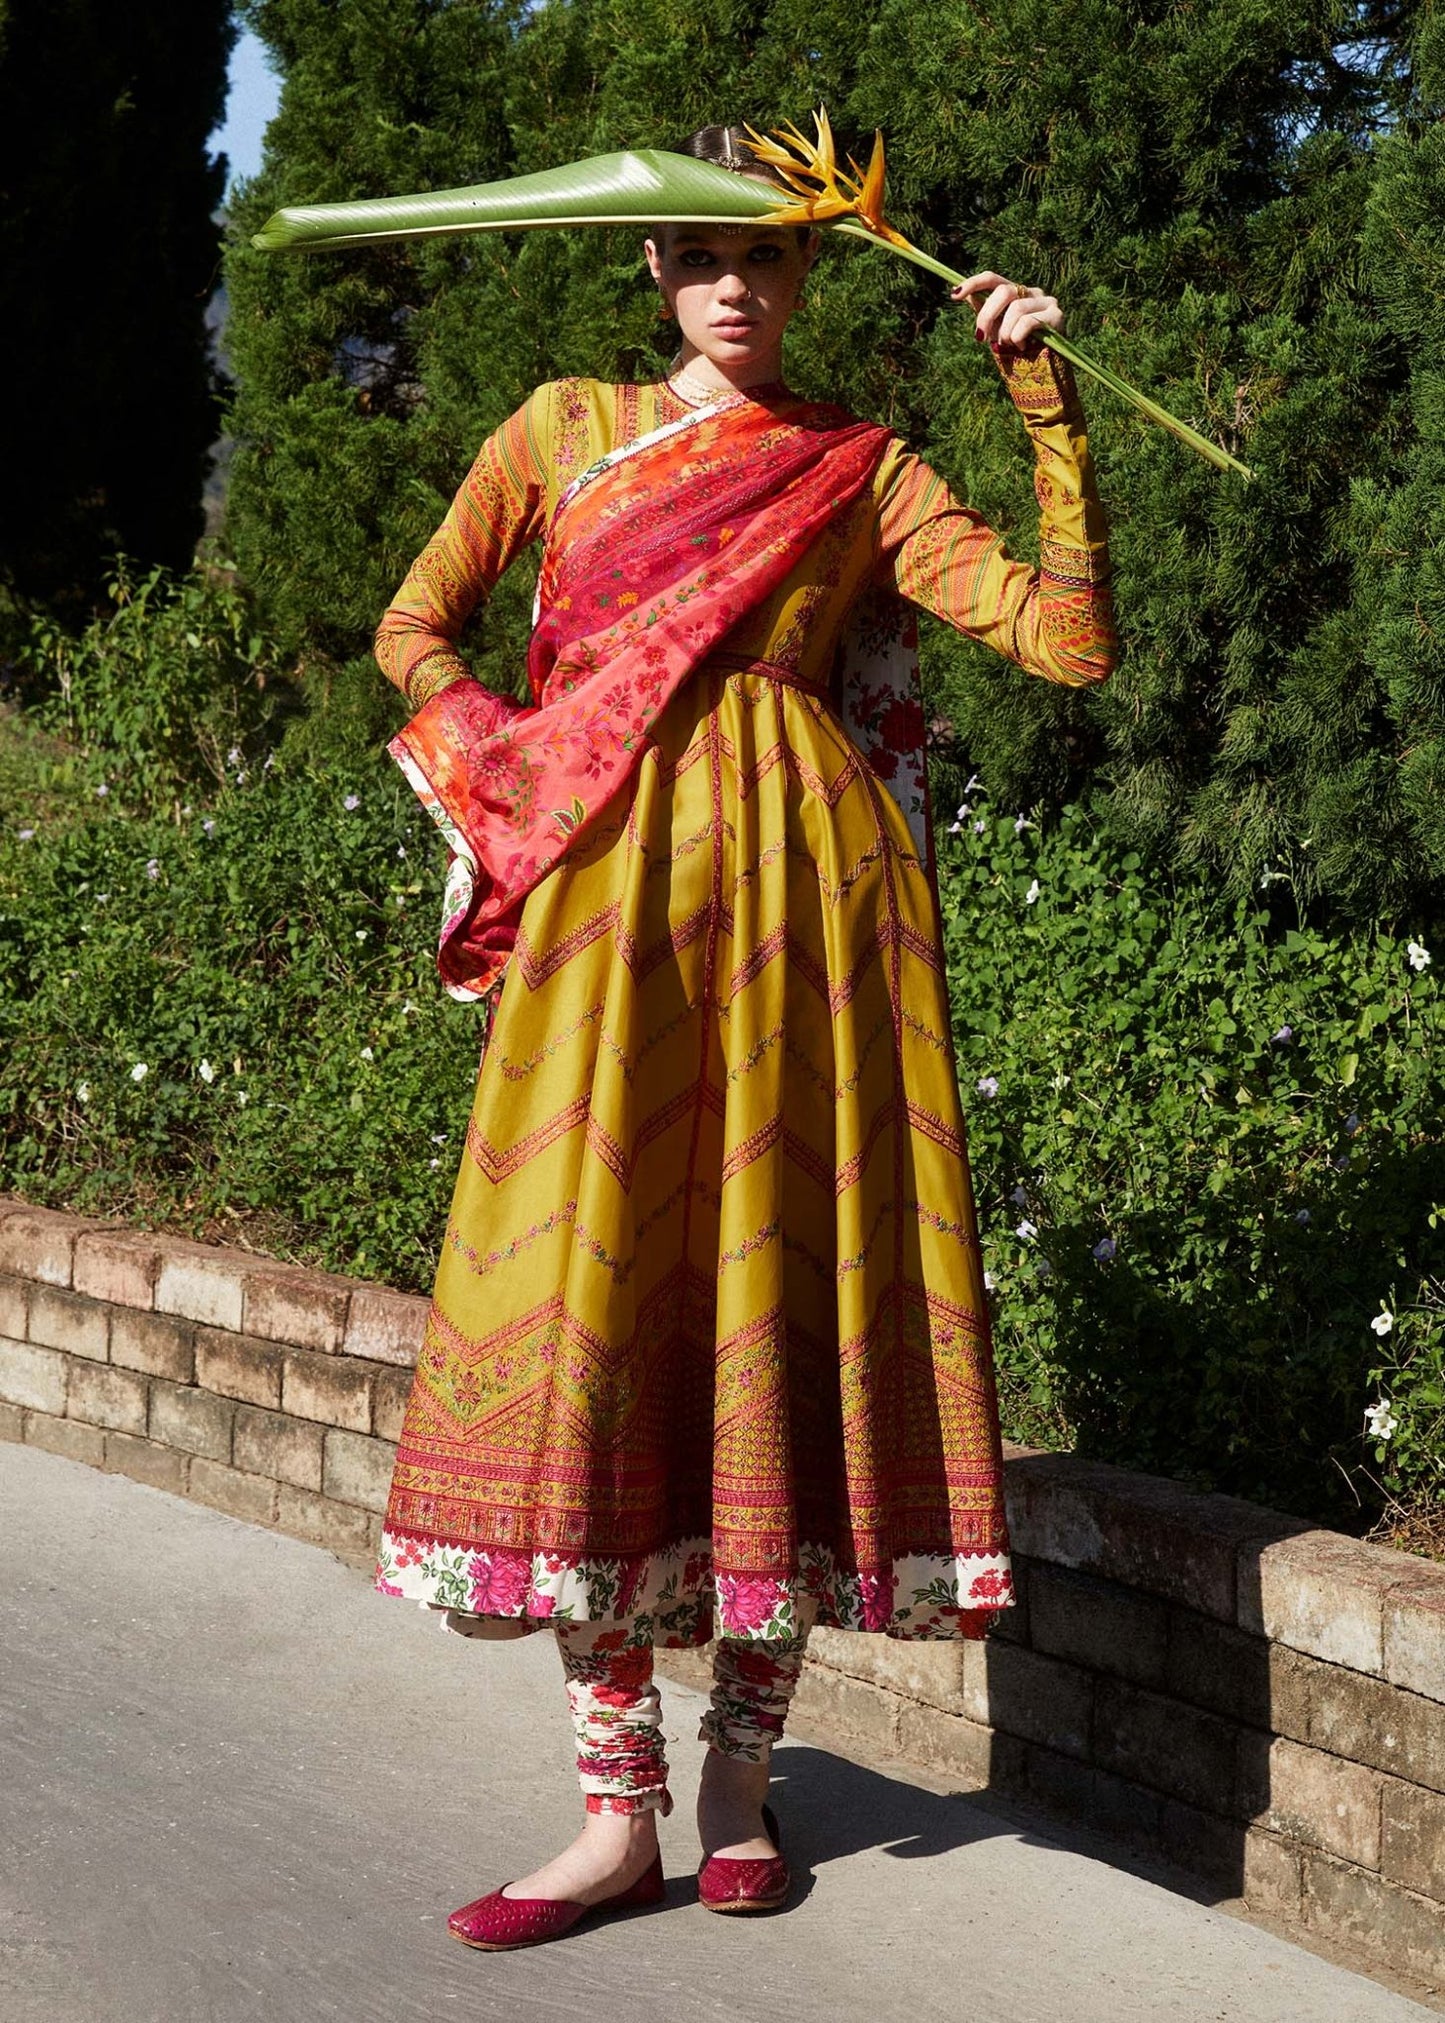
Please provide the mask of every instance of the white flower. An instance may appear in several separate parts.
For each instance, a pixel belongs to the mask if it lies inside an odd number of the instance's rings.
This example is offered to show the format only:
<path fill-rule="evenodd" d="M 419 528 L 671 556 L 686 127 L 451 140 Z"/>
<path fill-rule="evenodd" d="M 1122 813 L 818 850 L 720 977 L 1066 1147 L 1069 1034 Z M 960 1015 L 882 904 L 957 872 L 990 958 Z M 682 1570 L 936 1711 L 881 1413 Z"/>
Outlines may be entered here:
<path fill-rule="evenodd" d="M 975 774 L 970 777 L 963 790 L 966 795 L 981 790 L 983 784 L 979 775 Z"/>
<path fill-rule="evenodd" d="M 1041 887 L 1039 882 L 1035 877 L 1025 895 L 1025 904 L 1030 905 L 1034 904 L 1040 896 Z"/>
<path fill-rule="evenodd" d="M 401 1009 L 403 1015 L 414 1015 L 419 1013 L 419 1008 L 412 1002 L 408 999 L 404 1003 Z"/>
<path fill-rule="evenodd" d="M 145 868 L 147 878 L 154 881 L 160 877 L 160 865 L 158 859 L 152 858 L 147 863 Z"/>
<path fill-rule="evenodd" d="M 996 1283 L 990 1271 L 986 1269 L 983 1273 L 983 1283 L 985 1291 L 992 1291 L 996 1289 Z"/>
<path fill-rule="evenodd" d="M 1407 955 L 1410 965 L 1417 973 L 1422 972 L 1430 964 L 1432 959 L 1429 951 L 1423 944 L 1412 940 L 1407 945 Z"/>
<path fill-rule="evenodd" d="M 405 859 L 408 854 L 404 844 L 398 844 L 396 854 L 399 859 Z"/>
<path fill-rule="evenodd" d="M 1053 1272 L 1053 1267 L 1049 1259 L 1041 1256 L 1037 1261 L 1036 1268 L 1037 1274 L 1042 1278 L 1049 1278 Z"/>
<path fill-rule="evenodd" d="M 963 824 L 962 820 L 956 820 L 948 826 L 948 833 L 952 835 L 960 834 L 963 828 Z"/>
<path fill-rule="evenodd" d="M 1091 1254 L 1096 1261 L 1103 1262 L 1112 1261 L 1116 1255 L 1117 1245 L 1113 1238 L 1106 1236 L 1093 1246 Z"/>
<path fill-rule="evenodd" d="M 1398 1424 L 1389 1401 L 1382 1398 L 1366 1409 L 1365 1416 L 1366 1431 L 1370 1437 L 1380 1441 L 1388 1441 Z"/>
<path fill-rule="evenodd" d="M 94 790 L 95 796 L 103 798 L 109 795 L 109 785 L 102 781 Z"/>
<path fill-rule="evenodd" d="M 1395 1317 L 1386 1309 L 1382 1309 L 1381 1313 L 1375 1316 L 1370 1323 L 1372 1330 L 1381 1338 L 1387 1336 L 1392 1330 Z"/>
<path fill-rule="evenodd" d="M 1021 812 L 1015 819 L 1014 828 L 1016 836 L 1021 834 L 1027 829 L 1033 829 L 1037 826 Z"/>
<path fill-rule="evenodd" d="M 976 835 L 981 835 L 985 833 L 987 825 L 985 819 L 980 817 L 975 820 L 972 825 L 973 831 Z"/>
<path fill-rule="evenodd" d="M 1021 1240 L 1029 1241 L 1037 1236 L 1037 1227 L 1029 1220 L 1025 1218 L 1017 1225 L 1015 1233 Z"/>
<path fill-rule="evenodd" d="M 430 1142 L 436 1145 L 444 1145 L 447 1141 L 447 1134 L 443 1133 L 431 1134 Z"/>
<path fill-rule="evenodd" d="M 440 1167 L 441 1163 L 439 1158 L 434 1157 L 429 1162 L 429 1168 L 435 1170 Z"/>
<path fill-rule="evenodd" d="M 202 1080 L 209 1085 L 216 1079 L 216 1070 L 208 1059 L 203 1058 L 199 1063 L 198 1072 Z"/>
<path fill-rule="evenodd" d="M 234 766 L 239 766 L 242 759 L 242 754 L 238 746 L 233 745 L 227 752 L 227 764 Z"/>
<path fill-rule="evenodd" d="M 1294 1220 L 1299 1226 L 1308 1226 L 1311 1221 L 1311 1212 L 1309 1208 L 1303 1207 L 1295 1213 Z"/>
<path fill-rule="evenodd" d="M 1060 1070 L 1056 1072 L 1051 1081 L 1051 1086 L 1054 1092 L 1061 1093 L 1071 1085 L 1071 1077 Z"/>
<path fill-rule="evenodd" d="M 76 1087 L 75 1093 L 78 1100 L 82 1103 L 88 1102 L 90 1098 L 90 1088 L 87 1082 L 81 1081 Z"/>
<path fill-rule="evenodd" d="M 1010 1196 L 1011 1202 L 1020 1207 L 1026 1207 L 1028 1202 L 1028 1196 L 1023 1184 L 1019 1183 L 1013 1189 Z"/>
<path fill-rule="evenodd" d="M 370 1061 L 374 1059 L 373 1049 L 369 1046 L 364 1046 L 360 1051 L 360 1058 L 364 1061 Z"/>
<path fill-rule="evenodd" d="M 237 1101 L 239 1106 L 245 1106 L 249 1101 L 249 1096 L 246 1091 L 242 1090 L 237 1092 Z"/>
<path fill-rule="evenodd" d="M 137 1062 L 130 1071 L 131 1079 L 138 1084 L 145 1079 L 149 1071 L 149 1065 L 144 1062 Z"/>
<path fill-rule="evenodd" d="M 33 828 L 24 828 L 17 831 L 18 840 L 25 842 L 32 841 L 36 833 Z"/>
<path fill-rule="evenodd" d="M 110 896 L 108 893 L 96 893 L 94 897 L 96 905 L 103 905 L 107 904 Z"/>
<path fill-rule="evenodd" d="M 355 939 L 359 942 L 367 940 L 367 930 L 363 929 L 359 929 L 355 931 Z"/>
<path fill-rule="evenodd" d="M 347 812 L 354 811 L 360 804 L 360 796 L 352 792 L 343 799 L 343 807 Z"/>
<path fill-rule="evenodd" d="M 202 821 L 201 826 L 203 832 L 208 838 L 213 835 L 216 825 L 215 820 L 209 818 Z"/>
<path fill-rule="evenodd" d="M 997 1096 L 999 1088 L 998 1078 L 990 1074 L 979 1078 L 976 1084 L 977 1093 L 990 1100 Z"/>

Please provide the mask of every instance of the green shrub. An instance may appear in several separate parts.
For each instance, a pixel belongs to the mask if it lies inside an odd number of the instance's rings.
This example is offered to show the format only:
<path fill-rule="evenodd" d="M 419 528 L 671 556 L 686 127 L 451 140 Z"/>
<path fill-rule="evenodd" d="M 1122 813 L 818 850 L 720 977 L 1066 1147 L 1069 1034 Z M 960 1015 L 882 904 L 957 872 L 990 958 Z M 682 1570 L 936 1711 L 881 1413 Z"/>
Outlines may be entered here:
<path fill-rule="evenodd" d="M 1265 908 L 1202 881 L 1160 881 L 1080 805 L 1044 834 L 983 804 L 965 806 L 943 839 L 940 869 L 956 1040 L 995 1302 L 1006 1416 L 1019 1435 L 1339 1520 L 1377 1495 L 1363 1473 L 1362 1415 L 1383 1381 L 1373 1319 L 1403 1289 L 1445 1270 L 1445 1238 L 1432 1211 L 1445 1197 L 1445 1081 L 1439 992 L 1426 949 L 1395 936 L 1330 937 L 1312 929 L 1276 930 Z M 1413 1356 L 1394 1389 L 1393 1488 L 1441 1495 L 1424 1457 L 1439 1445 L 1440 1310 L 1416 1304 L 1409 1318 Z"/>
<path fill-rule="evenodd" d="M 1371 1324 L 1389 1350 L 1370 1372 L 1369 1384 L 1379 1392 L 1366 1414 L 1367 1432 L 1392 1519 L 1414 1520 L 1422 1532 L 1432 1529 L 1438 1541 L 1445 1538 L 1445 1286 L 1437 1279 L 1424 1279 L 1414 1286 L 1408 1300 L 1396 1309 L 1392 1304 L 1393 1288 Z M 1432 1209 L 1428 1222 L 1433 1229 L 1445 1209 Z"/>
<path fill-rule="evenodd" d="M 245 751 L 262 737 L 279 701 L 268 649 L 255 628 L 248 601 L 219 571 L 199 564 L 180 577 L 156 566 L 138 577 L 132 564 L 119 559 L 105 585 L 111 611 L 90 621 L 77 636 L 41 609 L 32 615 L 22 661 L 46 696 L 36 713 L 38 722 L 87 750 L 105 750 L 111 768 L 123 775 L 129 800 L 162 807 L 191 788 L 215 788 L 246 764 Z"/>
<path fill-rule="evenodd" d="M 477 1014 L 442 997 L 431 970 L 436 861 L 408 789 L 372 765 L 367 771 L 295 769 L 284 758 L 235 782 L 177 823 L 115 810 L 0 849 L 0 1134 L 6 1188 L 85 1212 L 176 1224 L 223 1239 L 232 1229 L 260 1248 L 420 1289 L 428 1283 L 475 1067 Z"/>
<path fill-rule="evenodd" d="M 1286 886 L 1243 900 L 1197 874 L 1169 879 L 1144 864 L 1098 811 L 1080 803 L 1045 828 L 991 807 L 972 784 L 939 839 L 945 945 L 1009 1432 L 1337 1521 L 1369 1523 L 1390 1502 L 1445 1514 L 1445 1148 L 1440 996 L 1430 952 L 1403 933 L 1347 936 L 1273 922 L 1265 904 Z M 432 967 L 442 845 L 380 748 L 400 706 L 366 662 L 338 666 L 281 735 L 251 672 L 266 665 L 230 589 L 213 578 L 173 587 L 149 579 L 142 592 L 73 650 L 67 705 L 82 748 L 40 736 L 29 719 L 0 725 L 0 1185 L 45 1203 L 176 1227 L 423 1291 L 429 1288 L 476 1067 L 479 1013 L 442 995 Z M 244 712 L 235 759 L 213 730 L 214 766 L 186 733 L 188 709 Z"/>

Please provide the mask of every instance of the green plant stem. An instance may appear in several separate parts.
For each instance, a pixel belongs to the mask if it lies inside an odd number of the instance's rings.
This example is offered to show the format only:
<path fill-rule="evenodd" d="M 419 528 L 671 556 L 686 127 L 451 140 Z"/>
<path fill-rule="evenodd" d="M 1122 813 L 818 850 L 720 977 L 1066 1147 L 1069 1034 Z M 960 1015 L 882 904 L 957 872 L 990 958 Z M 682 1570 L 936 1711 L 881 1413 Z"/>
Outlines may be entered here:
<path fill-rule="evenodd" d="M 1051 330 L 1037 332 L 1040 341 L 1076 368 L 1099 381 L 1113 393 L 1187 445 L 1220 470 L 1231 470 L 1247 480 L 1253 476 L 1253 470 L 1093 358 L 1070 340 Z M 881 239 L 859 222 L 843 221 L 833 228 L 892 251 L 955 286 L 961 286 L 967 277 L 910 244 Z"/>

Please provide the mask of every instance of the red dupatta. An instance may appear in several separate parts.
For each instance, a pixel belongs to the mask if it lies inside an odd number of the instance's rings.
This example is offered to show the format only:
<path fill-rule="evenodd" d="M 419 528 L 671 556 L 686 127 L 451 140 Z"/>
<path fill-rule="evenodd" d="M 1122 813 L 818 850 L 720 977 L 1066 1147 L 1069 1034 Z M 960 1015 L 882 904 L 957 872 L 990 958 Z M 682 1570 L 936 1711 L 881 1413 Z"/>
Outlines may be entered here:
<path fill-rule="evenodd" d="M 647 729 L 692 671 L 776 588 L 834 516 L 850 507 L 870 481 L 890 435 L 831 406 L 788 402 L 786 409 L 736 394 L 606 456 L 564 494 L 547 532 L 528 667 L 534 702 L 497 721 L 497 699 L 475 682 L 457 682 L 430 699 L 388 747 L 447 836 L 454 854 L 437 964 L 451 995 L 478 998 L 501 978 L 526 898 L 631 779 L 647 742 Z"/>

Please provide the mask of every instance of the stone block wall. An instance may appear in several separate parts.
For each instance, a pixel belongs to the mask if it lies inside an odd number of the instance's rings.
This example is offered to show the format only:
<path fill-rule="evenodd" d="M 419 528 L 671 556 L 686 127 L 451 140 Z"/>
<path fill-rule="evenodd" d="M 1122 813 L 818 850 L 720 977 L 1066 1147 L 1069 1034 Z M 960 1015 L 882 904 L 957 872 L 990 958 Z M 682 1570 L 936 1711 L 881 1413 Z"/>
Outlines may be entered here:
<path fill-rule="evenodd" d="M 1308 1526 L 1255 1506 L 1069 1457 L 1010 1449 L 1007 1478 L 1020 1598 L 983 1644 L 902 1646 L 834 1631 L 814 1633 L 798 1705 L 861 1743 L 924 1761 L 970 1788 L 999 1789 L 1093 1826 L 1200 1876 L 1221 1889 L 1428 1981 L 1445 1981 L 1445 1566 Z"/>
<path fill-rule="evenodd" d="M 799 1712 L 855 1749 L 926 1762 L 963 1787 L 1012 1793 L 1177 1863 L 1219 1888 L 1422 1977 L 1445 1982 L 1445 1567 L 1311 1527 L 1251 1505 L 1069 1457 L 1010 1449 L 1007 1480 L 1020 1598 L 984 1644 L 914 1644 L 819 1630 L 800 1687 Z M 0 1199 L 0 1440 L 26 1441 L 364 1560 L 374 1551 L 427 1302 L 376 1286 L 287 1267 L 248 1253 L 137 1233 Z M 664 1668 L 701 1684 L 706 1654 L 666 1653 Z"/>
<path fill-rule="evenodd" d="M 427 1303 L 389 1289 L 288 1267 L 249 1253 L 142 1234 L 0 1199 L 0 1439 L 21 1440 L 210 1505 L 240 1519 L 280 1529 L 363 1562 L 374 1552 Z"/>

